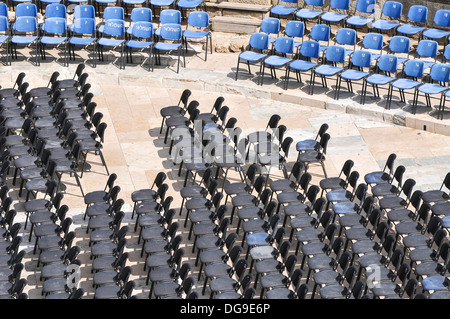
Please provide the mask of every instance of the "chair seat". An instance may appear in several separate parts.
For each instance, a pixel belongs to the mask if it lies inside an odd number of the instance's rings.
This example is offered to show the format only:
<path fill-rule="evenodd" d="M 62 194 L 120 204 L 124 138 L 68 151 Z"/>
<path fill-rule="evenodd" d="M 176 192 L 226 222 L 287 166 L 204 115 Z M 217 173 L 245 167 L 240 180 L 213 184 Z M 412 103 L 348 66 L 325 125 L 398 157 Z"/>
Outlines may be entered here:
<path fill-rule="evenodd" d="M 381 209 L 391 209 L 403 207 L 405 206 L 407 202 L 402 198 L 400 197 L 395 197 L 385 197 L 380 200 L 379 203 Z"/>
<path fill-rule="evenodd" d="M 333 190 L 326 193 L 326 197 L 329 202 L 338 202 L 347 201 L 351 200 L 352 194 L 353 193 L 345 189 L 335 189 L 337 190 Z"/>
<path fill-rule="evenodd" d="M 24 205 L 25 211 L 30 212 L 32 212 L 40 210 L 48 209 L 48 206 L 52 204 L 51 203 L 49 200 L 43 199 L 34 199 L 24 203 Z"/>
<path fill-rule="evenodd" d="M 408 79 L 399 79 L 395 81 L 392 84 L 393 87 L 403 90 L 412 89 L 416 87 L 422 83 L 420 82 Z"/>
<path fill-rule="evenodd" d="M 107 198 L 108 193 L 104 191 L 95 191 L 85 194 L 84 199 L 84 203 L 87 204 L 94 204 L 100 202 L 105 202 Z"/>
<path fill-rule="evenodd" d="M 345 232 L 347 239 L 352 240 L 360 240 L 369 239 L 372 234 L 372 231 L 362 226 L 359 227 L 357 226 L 347 229 Z"/>
<path fill-rule="evenodd" d="M 261 219 L 254 219 L 246 221 L 242 225 L 244 232 L 252 232 L 263 231 L 263 230 L 262 226 L 264 225 L 266 221 Z"/>
<path fill-rule="evenodd" d="M 24 36 L 14 35 L 16 36 L 12 36 L 10 41 L 13 43 L 18 44 L 29 44 L 37 40 L 39 38 L 36 36 Z"/>
<path fill-rule="evenodd" d="M 386 31 L 391 30 L 399 25 L 399 23 L 398 22 L 390 21 L 382 19 L 381 19 L 374 21 L 372 24 L 372 28 L 378 29 L 379 30 Z"/>
<path fill-rule="evenodd" d="M 234 291 L 236 282 L 237 281 L 232 278 L 217 278 L 210 281 L 210 290 L 214 292 L 225 291 Z"/>
<path fill-rule="evenodd" d="M 144 49 L 149 47 L 155 43 L 152 41 L 145 41 L 129 40 L 126 44 L 128 47 L 138 49 Z"/>
<path fill-rule="evenodd" d="M 180 0 L 177 2 L 177 6 L 181 8 L 193 9 L 201 5 L 203 1 L 204 0 Z"/>
<path fill-rule="evenodd" d="M 264 246 L 260 246 L 254 247 L 250 249 L 250 256 L 255 260 L 271 259 L 274 258 L 274 252 L 276 252 L 276 249 L 271 246 L 268 245 Z"/>
<path fill-rule="evenodd" d="M 314 140 L 304 140 L 296 143 L 296 150 L 300 152 L 300 151 L 304 152 L 308 151 L 312 151 L 316 150 L 317 144 L 318 146 L 318 141 Z"/>
<path fill-rule="evenodd" d="M 262 287 L 267 289 L 268 288 L 276 287 L 276 288 L 285 286 L 286 282 L 288 278 L 285 275 L 281 274 L 268 274 L 270 275 L 265 275 L 261 277 L 260 282 Z"/>
<path fill-rule="evenodd" d="M 359 208 L 358 205 L 353 202 L 349 201 L 342 201 L 344 202 L 340 202 L 333 204 L 332 208 L 335 214 L 341 215 L 344 214 L 355 213 L 358 209 Z"/>
<path fill-rule="evenodd" d="M 186 30 L 183 32 L 183 36 L 186 38 L 197 39 L 201 39 L 205 37 L 211 33 L 208 31 L 189 30 Z"/>
<path fill-rule="evenodd" d="M 396 288 L 397 290 L 397 284 L 392 282 L 379 282 L 381 283 L 376 283 L 372 289 L 372 293 L 373 292 L 375 296 L 392 296 L 397 295 Z"/>
<path fill-rule="evenodd" d="M 155 212 L 158 207 L 159 207 L 159 203 L 156 202 L 152 200 L 144 200 L 136 206 L 136 213 L 140 215 L 143 214 Z"/>
<path fill-rule="evenodd" d="M 430 190 L 432 191 L 427 191 L 423 193 L 422 200 L 426 202 L 433 202 L 448 201 L 450 198 L 449 194 L 446 193 L 440 190 Z"/>
<path fill-rule="evenodd" d="M 387 183 L 383 183 L 376 185 L 371 189 L 372 193 L 372 195 L 376 197 L 391 196 L 397 194 L 399 190 L 397 187 L 391 184 Z"/>
<path fill-rule="evenodd" d="M 63 277 L 66 271 L 68 266 L 67 265 L 62 263 L 57 263 L 59 264 L 49 264 L 43 267 L 42 268 L 41 273 L 41 277 L 45 279 L 57 277 Z"/>
<path fill-rule="evenodd" d="M 223 250 L 217 249 L 213 250 L 206 250 L 200 253 L 199 258 L 199 260 L 203 263 L 207 264 L 214 263 L 222 263 L 223 261 L 222 257 L 223 258 L 226 254 Z"/>
<path fill-rule="evenodd" d="M 414 214 L 411 210 L 402 208 L 400 209 L 396 209 L 390 210 L 387 214 L 388 220 L 392 222 L 410 221 L 413 216 L 414 218 Z"/>
<path fill-rule="evenodd" d="M 198 197 L 203 196 L 204 191 L 205 193 L 205 188 L 199 185 L 190 185 L 186 187 L 183 187 L 180 191 L 180 193 L 181 197 L 185 198 L 194 197 Z"/>
<path fill-rule="evenodd" d="M 161 215 L 156 213 L 149 213 L 147 214 L 143 214 L 139 219 L 139 226 L 141 227 L 145 227 L 160 226 Z"/>
<path fill-rule="evenodd" d="M 65 251 L 61 250 L 46 250 L 41 253 L 39 257 L 39 261 L 44 264 L 52 263 L 56 262 L 61 261 L 65 253 Z"/>
<path fill-rule="evenodd" d="M 314 282 L 317 284 L 321 285 L 325 285 L 330 284 L 328 285 L 336 284 L 337 286 L 338 282 L 337 279 L 340 274 L 337 271 L 330 269 L 329 270 L 325 270 L 317 272 L 313 274 Z"/>
<path fill-rule="evenodd" d="M 154 47 L 156 48 L 154 49 L 165 51 L 172 51 L 180 48 L 183 45 L 180 43 L 169 43 L 157 42 Z"/>
<path fill-rule="evenodd" d="M 368 83 L 378 85 L 385 85 L 395 80 L 395 78 L 393 77 L 388 76 L 380 74 L 374 74 L 369 76 L 368 76 L 366 80 Z"/>
<path fill-rule="evenodd" d="M 403 221 L 405 222 L 398 223 L 395 228 L 396 232 L 401 235 L 416 233 L 418 233 L 420 230 L 419 226 L 420 227 L 418 223 L 414 221 Z"/>
<path fill-rule="evenodd" d="M 90 44 L 96 41 L 98 39 L 94 38 L 88 38 L 74 37 L 76 36 L 69 38 L 69 43 L 73 45 L 78 45 L 85 46 Z"/>
<path fill-rule="evenodd" d="M 436 290 L 446 290 L 448 289 L 447 285 L 444 284 L 446 277 L 439 275 L 435 275 L 437 276 L 431 276 L 423 279 L 421 283 L 423 288 L 425 291 Z"/>
<path fill-rule="evenodd" d="M 112 255 L 114 250 L 117 246 L 117 244 L 112 242 L 100 242 L 91 246 L 91 256 L 111 255 Z"/>
<path fill-rule="evenodd" d="M 300 153 L 299 160 L 305 163 L 316 162 L 318 162 L 322 157 L 322 160 L 325 160 L 325 156 L 316 151 L 310 151 L 308 152 Z"/>
<path fill-rule="evenodd" d="M 294 60 L 293 62 L 289 64 L 290 69 L 298 71 L 302 71 L 302 72 L 311 70 L 313 68 L 318 65 L 316 64 L 318 63 L 301 60 Z"/>
<path fill-rule="evenodd" d="M 294 186 L 295 188 L 295 183 L 292 181 L 288 179 L 282 179 L 278 180 L 275 180 L 270 183 L 270 187 L 273 192 L 277 192 L 293 190 Z"/>
<path fill-rule="evenodd" d="M 331 190 L 340 189 L 344 187 L 345 186 L 345 182 L 342 178 L 338 177 L 331 177 L 329 178 L 325 178 L 321 180 L 320 179 L 319 186 L 324 190 Z"/>
<path fill-rule="evenodd" d="M 248 246 L 268 245 L 268 242 L 269 238 L 267 233 L 263 232 L 258 232 L 260 233 L 255 233 L 249 234 L 246 238 L 246 242 Z"/>
<path fill-rule="evenodd" d="M 432 293 L 431 293 L 428 299 L 450 299 L 450 291 L 436 291 Z"/>
<path fill-rule="evenodd" d="M 66 41 L 67 39 L 67 37 L 57 37 L 43 36 L 42 38 L 41 36 L 40 42 L 44 44 L 53 45 L 58 45 Z"/>
<path fill-rule="evenodd" d="M 296 16 L 301 19 L 313 19 L 319 17 L 323 12 L 321 11 L 309 9 L 299 9 L 301 10 L 297 11 Z"/>
<path fill-rule="evenodd" d="M 323 234 L 322 233 L 319 229 L 311 228 L 313 229 L 304 229 L 298 232 L 297 233 L 297 238 L 299 242 L 305 242 L 320 241 L 319 235 Z"/>
<path fill-rule="evenodd" d="M 264 64 L 271 66 L 278 67 L 284 66 L 285 65 L 291 61 L 292 61 L 292 59 L 284 57 L 278 56 L 269 56 L 264 60 Z"/>
<path fill-rule="evenodd" d="M 319 241 L 320 242 L 311 242 L 306 244 L 302 246 L 302 251 L 304 255 L 311 256 L 318 254 L 324 254 L 327 247 L 324 243 Z"/>
<path fill-rule="evenodd" d="M 245 51 L 240 54 L 239 55 L 239 59 L 251 62 L 257 62 L 263 59 L 267 56 L 267 54 L 259 53 L 251 51 Z"/>
<path fill-rule="evenodd" d="M 349 227 L 360 226 L 362 225 L 363 217 L 360 215 L 356 213 L 349 213 L 347 214 L 346 214 L 339 216 L 339 223 L 341 227 Z"/>
<path fill-rule="evenodd" d="M 316 221 L 316 219 L 312 217 L 308 216 L 298 216 L 290 220 L 290 224 L 292 228 L 297 229 L 301 229 L 309 227 L 312 227 Z"/>
<path fill-rule="evenodd" d="M 334 263 L 334 259 L 325 254 L 317 254 L 307 259 L 308 268 L 312 270 L 318 270 L 322 271 L 325 270 L 330 269 L 333 267 Z"/>
<path fill-rule="evenodd" d="M 144 251 L 148 254 L 158 253 L 161 252 L 165 252 L 168 245 L 168 242 L 164 239 L 160 238 L 156 238 L 146 242 L 144 246 Z"/>
<path fill-rule="evenodd" d="M 425 27 L 423 27 L 407 24 L 402 24 L 404 25 L 400 25 L 396 30 L 398 33 L 402 33 L 408 35 L 414 35 L 425 30 Z"/>
<path fill-rule="evenodd" d="M 158 6 L 171 6 L 173 4 L 174 0 L 151 0 L 150 3 L 151 5 Z"/>
<path fill-rule="evenodd" d="M 360 80 L 369 75 L 369 73 L 355 70 L 347 70 L 343 72 L 342 72 L 340 76 L 344 79 L 356 81 Z"/>
<path fill-rule="evenodd" d="M 431 209 L 434 215 L 441 215 L 439 216 L 446 215 L 444 216 L 450 215 L 450 202 L 440 202 L 440 203 L 433 204 Z"/>
<path fill-rule="evenodd" d="M 93 280 L 93 284 L 96 285 L 114 284 L 115 277 L 116 277 L 118 273 L 114 270 L 103 270 L 105 271 L 101 271 L 94 274 Z"/>
<path fill-rule="evenodd" d="M 114 47 L 121 45 L 126 41 L 124 40 L 110 39 L 106 38 L 102 38 L 98 40 L 98 44 L 103 46 Z"/>
<path fill-rule="evenodd" d="M 169 267 L 163 267 L 159 268 L 156 268 L 151 271 L 150 270 L 149 279 L 152 282 L 169 281 L 173 280 L 173 276 L 174 274 L 175 276 L 176 272 L 173 268 Z"/>
<path fill-rule="evenodd" d="M 433 261 L 435 254 L 436 253 L 432 248 L 426 247 L 423 248 L 419 248 L 415 249 L 410 252 L 410 259 L 415 262 L 419 261 L 422 262 L 429 261 Z"/>
<path fill-rule="evenodd" d="M 148 241 L 146 240 L 150 240 L 154 238 L 162 238 L 163 227 L 150 227 L 148 228 L 144 228 L 141 235 L 143 240 Z"/>
<path fill-rule="evenodd" d="M 267 291 L 265 295 L 267 299 L 293 299 L 294 293 L 294 292 L 287 288 L 283 287 L 281 288 L 275 288 L 268 291 Z"/>
<path fill-rule="evenodd" d="M 119 294 L 121 288 L 119 286 L 113 285 L 106 285 L 108 286 L 103 286 L 99 287 L 95 290 L 95 294 L 94 298 L 97 299 L 118 299 L 118 292 Z"/>
<path fill-rule="evenodd" d="M 54 279 L 49 279 L 43 282 L 43 292 L 45 293 L 64 292 L 65 292 L 67 279 L 65 278 L 52 278 Z"/>
<path fill-rule="evenodd" d="M 297 9 L 298 8 L 287 6 L 280 5 L 276 5 L 272 7 L 270 11 L 273 15 L 284 16 L 289 15 L 296 11 Z"/>
<path fill-rule="evenodd" d="M 363 26 L 373 21 L 373 18 L 370 18 L 358 16 L 351 16 L 346 20 L 346 24 L 357 26 Z"/>
<path fill-rule="evenodd" d="M 220 263 L 216 264 L 211 264 L 207 266 L 204 268 L 205 276 L 210 278 L 229 277 L 229 273 L 230 269 L 232 269 L 230 265 L 223 263 Z"/>
<path fill-rule="evenodd" d="M 450 31 L 441 30 L 441 29 L 432 28 L 424 31 L 422 32 L 423 36 L 432 39 L 440 39 L 444 37 L 446 37 L 450 35 Z"/>
<path fill-rule="evenodd" d="M 343 287 L 339 285 L 329 285 L 320 289 L 320 295 L 322 299 L 346 299 L 346 294 L 347 290 Z"/>
<path fill-rule="evenodd" d="M 428 242 L 431 239 L 427 236 L 425 235 L 418 233 L 420 234 L 411 234 L 403 238 L 403 245 L 409 248 L 415 247 L 413 248 L 423 247 L 427 246 Z"/>
<path fill-rule="evenodd" d="M 366 240 L 361 240 L 354 243 L 353 242 L 352 249 L 355 254 L 365 254 L 377 251 L 373 248 L 376 248 L 376 243 L 373 241 L 368 239 Z"/>
<path fill-rule="evenodd" d="M 418 91 L 425 94 L 436 94 L 441 93 L 447 90 L 448 90 L 448 88 L 436 84 L 426 83 L 418 87 Z"/>
<path fill-rule="evenodd" d="M 307 214 L 311 213 L 312 210 L 311 210 L 310 206 L 307 205 L 303 203 L 292 203 L 284 207 L 284 211 L 285 215 L 293 217 L 294 216 L 304 215 Z"/>
<path fill-rule="evenodd" d="M 35 212 L 30 215 L 29 219 L 32 224 L 48 222 L 52 222 L 50 218 L 54 215 L 53 214 L 51 211 L 47 210 L 40 210 Z"/>
<path fill-rule="evenodd" d="M 343 14 L 332 12 L 325 12 L 320 18 L 321 20 L 329 22 L 338 22 L 343 20 L 349 16 L 347 14 Z"/>
<path fill-rule="evenodd" d="M 332 65 L 327 65 L 321 64 L 323 65 L 319 65 L 316 69 L 315 67 L 314 72 L 320 75 L 327 76 L 331 76 L 335 75 L 343 70 L 344 69 L 340 67 L 330 66 Z"/>

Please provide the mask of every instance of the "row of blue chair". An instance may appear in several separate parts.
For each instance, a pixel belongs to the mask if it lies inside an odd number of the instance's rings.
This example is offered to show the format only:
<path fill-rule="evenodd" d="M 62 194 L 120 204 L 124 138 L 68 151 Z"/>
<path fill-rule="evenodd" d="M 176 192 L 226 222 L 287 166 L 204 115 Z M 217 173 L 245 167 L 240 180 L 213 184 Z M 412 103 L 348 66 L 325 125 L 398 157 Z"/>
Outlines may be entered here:
<path fill-rule="evenodd" d="M 370 25 L 370 28 L 381 32 L 394 30 L 395 32 L 409 36 L 420 34 L 421 37 L 425 37 L 436 40 L 445 38 L 447 43 L 450 32 L 450 10 L 441 9 L 436 12 L 433 19 L 434 26 L 427 28 L 428 11 L 428 7 L 421 5 L 413 5 L 408 10 L 406 24 L 400 21 L 403 11 L 403 3 L 396 1 L 386 1 L 383 6 L 380 18 L 375 20 L 371 15 L 375 13 L 377 2 L 376 0 L 357 0 L 356 2 L 354 15 L 350 15 L 351 0 L 330 0 L 327 13 L 324 9 L 325 0 L 304 0 L 303 8 L 298 7 L 299 0 L 278 0 L 278 3 L 271 8 L 271 14 L 278 17 L 286 17 L 292 15 L 304 21 L 310 21 L 316 19 L 320 22 L 328 24 L 333 23 L 342 23 L 343 26 L 355 27 L 360 27 Z M 370 16 L 360 16 L 361 13 Z M 292 4 L 297 4 L 297 6 L 292 6 Z M 345 12 L 341 13 L 336 10 Z"/>
<path fill-rule="evenodd" d="M 430 95 L 441 94 L 438 117 L 442 119 L 445 105 L 445 98 L 450 96 L 449 86 L 450 64 L 437 63 L 420 58 L 433 56 L 429 51 L 437 52 L 437 42 L 429 40 L 421 40 L 417 52 L 418 56 L 411 59 L 399 57 L 393 54 L 374 53 L 368 50 L 371 46 L 374 37 L 381 38 L 380 34 L 368 34 L 368 40 L 364 39 L 361 50 L 350 50 L 341 45 L 321 46 L 318 41 L 310 40 L 304 41 L 298 45 L 298 54 L 301 58 L 295 59 L 295 42 L 293 38 L 284 36 L 276 39 L 270 49 L 269 36 L 261 32 L 257 32 L 251 35 L 249 46 L 255 50 L 245 51 L 239 55 L 236 73 L 236 81 L 238 75 L 240 63 L 247 63 L 250 74 L 250 64 L 260 64 L 260 70 L 257 83 L 262 86 L 266 67 L 270 68 L 272 77 L 276 77 L 275 69 L 285 68 L 284 90 L 288 87 L 290 73 L 295 72 L 297 76 L 297 81 L 301 83 L 301 73 L 310 72 L 310 83 L 309 94 L 313 95 L 316 75 L 321 78 L 323 87 L 327 87 L 326 78 L 336 77 L 336 88 L 334 98 L 339 99 L 342 79 L 346 82 L 349 91 L 353 93 L 352 83 L 356 81 L 363 81 L 363 86 L 360 103 L 364 105 L 368 84 L 372 85 L 374 89 L 374 96 L 379 97 L 378 86 L 389 85 L 386 108 L 390 109 L 394 87 L 400 91 L 401 102 L 406 103 L 404 91 L 414 89 L 413 108 L 413 113 L 415 113 L 420 92 L 425 95 L 428 107 L 431 108 Z M 430 69 L 429 76 L 431 83 L 424 83 L 425 70 Z M 376 62 L 376 73 L 369 73 L 374 61 Z M 348 56 L 350 56 L 347 69 L 345 65 Z M 436 81 L 440 84 L 432 84 Z M 390 42 L 395 44 L 395 40 Z M 430 46 L 433 42 L 435 46 Z M 432 51 L 429 47 L 434 47 Z"/>

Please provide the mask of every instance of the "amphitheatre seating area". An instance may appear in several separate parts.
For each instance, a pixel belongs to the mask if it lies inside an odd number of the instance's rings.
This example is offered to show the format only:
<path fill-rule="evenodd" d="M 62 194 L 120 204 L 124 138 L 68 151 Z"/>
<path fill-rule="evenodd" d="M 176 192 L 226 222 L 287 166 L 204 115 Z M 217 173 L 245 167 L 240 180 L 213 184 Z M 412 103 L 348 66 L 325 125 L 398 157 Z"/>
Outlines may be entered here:
<path fill-rule="evenodd" d="M 32 256 L 39 279 L 33 285 L 45 299 L 193 299 L 449 299 L 450 239 L 450 167 L 439 188 L 425 191 L 399 160 L 394 149 L 386 159 L 383 169 L 363 174 L 354 169 L 355 163 L 350 153 L 338 174 L 330 174 L 328 168 L 333 125 L 324 120 L 312 139 L 293 139 L 283 117 L 275 111 L 267 118 L 265 127 L 249 131 L 242 125 L 243 118 L 230 116 L 233 107 L 219 93 L 209 112 L 200 111 L 200 103 L 190 89 L 184 89 L 176 105 L 165 105 L 159 109 L 158 146 L 169 151 L 165 169 L 158 172 L 151 187 L 133 190 L 129 199 L 122 190 L 130 185 L 121 185 L 104 154 L 105 136 L 110 129 L 95 100 L 89 74 L 84 63 L 79 63 L 73 77 L 63 77 L 56 68 L 45 86 L 31 86 L 24 71 L 19 74 L 13 86 L 0 88 L 0 297 L 7 299 L 31 299 L 24 258 Z M 414 90 L 413 113 L 422 94 L 431 108 L 431 95 L 439 94 L 438 118 L 442 118 L 449 89 L 450 70 L 447 27 L 436 13 L 435 26 L 410 34 L 384 34 L 400 15 L 390 17 L 394 2 L 386 2 L 385 20 L 372 22 L 369 32 L 355 30 L 351 13 L 339 21 L 333 11 L 311 11 L 308 6 L 321 7 L 321 1 L 305 1 L 305 8 L 291 11 L 285 28 L 278 19 L 287 9 L 273 8 L 272 17 L 263 19 L 261 30 L 251 35 L 249 48 L 240 54 L 234 80 L 241 81 L 239 63 L 259 65 L 258 84 L 267 86 L 266 68 L 270 69 L 272 79 L 276 79 L 276 69 L 284 69 L 283 89 L 290 90 L 289 78 L 293 71 L 300 83 L 302 71 L 310 74 L 309 94 L 314 95 L 316 76 L 328 87 L 326 79 L 332 76 L 336 82 L 334 98 L 340 99 L 342 78 L 351 92 L 353 81 L 362 83 L 361 104 L 365 101 L 368 84 L 373 86 L 375 96 L 379 97 L 378 86 L 388 85 L 387 109 L 397 89 L 403 102 L 407 101 L 404 90 Z M 122 8 L 123 19 L 106 19 L 102 25 L 96 23 L 86 45 L 92 45 L 93 63 L 104 56 L 99 47 L 118 49 L 121 69 L 125 67 L 126 46 L 149 50 L 148 70 L 159 60 L 159 51 L 177 51 L 178 73 L 189 33 L 181 21 L 190 24 L 190 14 L 178 10 L 177 22 L 154 27 L 151 13 L 137 31 L 148 31 L 146 41 L 132 42 L 136 31 L 126 28 L 124 7 L 106 6 L 113 9 Z M 48 17 L 33 40 L 37 65 L 45 56 L 45 34 L 58 24 Z M 84 205 L 80 219 L 70 216 L 66 190 L 69 183 L 76 189 Z M 95 160 L 108 180 L 88 192 L 83 186 Z M 7 60 L 14 63 L 14 31 L 8 39 Z M 397 38 L 401 44 L 408 43 L 404 59 L 394 51 Z M 118 25 L 122 40 L 102 36 Z M 212 39 L 206 30 L 205 59 L 212 53 Z M 330 22 L 342 23 L 344 27 L 332 39 Z M 160 40 L 175 29 L 178 35 L 170 45 Z M 63 65 L 69 65 L 70 36 L 64 36 L 67 45 Z M 98 18 L 102 8 L 94 2 L 89 7 Z M 170 180 L 181 179 L 181 187 L 174 189 Z M 84 287 L 79 286 L 87 272 L 90 279 Z M 45 13 L 48 7 L 36 6 L 33 10 Z M 350 1 L 331 1 L 339 9 L 341 4 Z M 276 27 L 270 32 L 264 32 L 265 26 Z M 74 34 L 64 22 L 66 34 Z M 148 157 L 148 162 L 163 160 Z M 358 37 L 362 47 L 357 49 Z"/>

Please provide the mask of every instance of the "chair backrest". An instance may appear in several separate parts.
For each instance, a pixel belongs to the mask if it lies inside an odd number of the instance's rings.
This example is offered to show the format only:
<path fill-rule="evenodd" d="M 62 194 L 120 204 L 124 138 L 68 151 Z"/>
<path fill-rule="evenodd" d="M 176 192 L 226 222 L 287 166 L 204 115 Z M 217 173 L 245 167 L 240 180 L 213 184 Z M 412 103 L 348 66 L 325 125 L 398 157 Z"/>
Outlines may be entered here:
<path fill-rule="evenodd" d="M 325 53 L 325 57 L 327 61 L 337 63 L 344 63 L 345 59 L 345 48 L 341 46 L 337 45 L 332 45 L 327 48 L 327 49 Z M 324 134 L 324 136 L 326 135 L 328 134 Z"/>
<path fill-rule="evenodd" d="M 306 40 L 304 41 L 303 41 L 301 46 L 299 52 L 302 56 L 309 58 L 315 58 L 315 59 L 319 58 L 320 52 L 320 45 L 318 42 L 311 40 Z"/>
<path fill-rule="evenodd" d="M 138 21 L 133 25 L 132 34 L 133 36 L 137 38 L 148 39 L 152 39 L 153 35 L 153 23 L 149 22 L 142 21 Z"/>
<path fill-rule="evenodd" d="M 403 4 L 399 2 L 395 1 L 386 1 L 383 6 L 382 11 L 382 13 L 384 16 L 396 19 L 400 19 L 401 17 L 403 8 Z"/>
<path fill-rule="evenodd" d="M 409 8 L 408 12 L 407 17 L 410 21 L 418 23 L 426 23 L 428 14 L 428 8 L 427 6 L 419 5 L 413 5 Z"/>
<path fill-rule="evenodd" d="M 170 23 L 179 24 L 181 23 L 181 13 L 179 10 L 169 9 L 165 9 L 161 11 L 159 21 L 162 24 Z"/>
<path fill-rule="evenodd" d="M 329 9 L 345 10 L 349 10 L 350 6 L 350 0 L 330 0 L 329 7 Z"/>
<path fill-rule="evenodd" d="M 106 20 L 113 19 L 123 20 L 125 17 L 124 9 L 123 7 L 113 6 L 107 6 L 104 11 L 103 14 L 102 18 L 106 21 Z"/>
<path fill-rule="evenodd" d="M 434 22 L 436 26 L 445 27 L 450 27 L 450 10 L 446 10 L 442 9 L 441 10 L 437 10 L 433 19 L 433 23 Z"/>
<path fill-rule="evenodd" d="M 168 23 L 161 26 L 161 30 L 160 35 L 163 39 L 170 40 L 174 41 L 181 40 L 182 34 L 182 27 L 180 24 Z"/>
<path fill-rule="evenodd" d="M 348 28 L 342 28 L 337 31 L 336 35 L 335 40 L 336 43 L 342 45 L 355 45 L 357 41 L 357 37 L 356 30 Z"/>
<path fill-rule="evenodd" d="M 323 7 L 324 5 L 324 0 L 304 0 L 304 5 L 308 5 L 312 6 Z"/>
<path fill-rule="evenodd" d="M 67 10 L 65 5 L 64 4 L 56 3 L 49 3 L 45 8 L 45 16 L 46 18 L 57 17 L 62 18 L 66 18 L 67 14 Z"/>
<path fill-rule="evenodd" d="M 292 54 L 294 50 L 294 42 L 293 38 L 289 37 L 280 37 L 278 38 L 277 38 L 274 44 L 274 48 L 276 52 L 284 54 Z"/>
<path fill-rule="evenodd" d="M 316 41 L 322 41 L 327 42 L 330 40 L 331 34 L 331 30 L 330 26 L 323 24 L 316 24 L 311 28 L 310 35 L 310 39 L 312 39 Z"/>
<path fill-rule="evenodd" d="M 305 31 L 305 27 L 304 22 L 300 21 L 291 20 L 287 22 L 287 23 L 284 31 L 286 36 L 292 37 L 295 38 L 303 38 Z"/>
<path fill-rule="evenodd" d="M 256 33 L 252 33 L 252 34 L 249 41 L 249 46 L 252 48 L 260 50 L 267 50 L 269 47 L 269 38 L 268 34 L 260 32 L 254 32 Z"/>
<path fill-rule="evenodd" d="M 450 72 L 450 64 L 437 64 L 433 65 L 430 71 L 430 76 L 433 81 L 441 82 L 445 83 L 449 82 Z M 447 176 L 444 182 L 446 182 L 446 185 L 450 186 L 450 176 Z M 443 185 L 445 185 L 445 183 L 443 183 L 441 187 L 441 190 Z"/>
<path fill-rule="evenodd" d="M 384 38 L 383 34 L 370 32 L 365 35 L 362 42 L 362 47 L 366 49 L 379 50 L 381 51 L 383 47 L 384 39 Z"/>
<path fill-rule="evenodd" d="M 151 22 L 152 20 L 152 11 L 150 8 L 142 7 L 138 7 L 132 9 L 130 16 L 131 21 L 135 22 L 142 21 Z"/>
<path fill-rule="evenodd" d="M 273 34 L 278 35 L 279 31 L 280 33 L 281 24 L 280 19 L 272 17 L 266 17 L 261 21 L 260 28 L 260 32 L 263 32 L 269 34 Z"/>
<path fill-rule="evenodd" d="M 22 17 L 26 16 L 31 17 L 37 17 L 37 6 L 33 3 L 20 3 L 16 6 L 15 10 L 15 14 L 16 18 L 18 17 Z"/>
<path fill-rule="evenodd" d="M 420 58 L 421 57 L 436 58 L 438 53 L 438 42 L 434 40 L 425 40 L 427 39 L 419 41 L 419 42 L 417 46 L 416 52 Z"/>
<path fill-rule="evenodd" d="M 362 50 L 358 50 L 353 53 L 351 60 L 351 64 L 358 67 L 363 68 L 370 68 L 371 64 L 371 53 L 368 51 Z"/>
<path fill-rule="evenodd" d="M 14 31 L 26 33 L 32 33 L 37 32 L 38 28 L 38 25 L 37 20 L 35 17 L 25 16 L 19 16 L 21 17 L 17 17 L 14 23 L 13 28 Z"/>
<path fill-rule="evenodd" d="M 9 32 L 9 25 L 8 18 L 4 16 L 0 16 L 0 32 Z"/>
<path fill-rule="evenodd" d="M 357 0 L 355 8 L 355 12 L 358 12 L 367 14 L 371 14 L 375 13 L 376 8 L 376 4 L 377 0 Z"/>
<path fill-rule="evenodd" d="M 193 11 L 189 13 L 187 22 L 189 27 L 190 26 L 198 28 L 205 28 L 209 26 L 210 22 L 209 14 L 205 11 Z"/>
<path fill-rule="evenodd" d="M 104 27 L 104 31 L 103 33 L 107 35 L 119 37 L 123 37 L 125 33 L 125 21 L 120 19 L 108 19 L 105 23 Z"/>
<path fill-rule="evenodd" d="M 95 18 L 95 9 L 93 5 L 76 5 L 74 9 L 73 17 L 75 20 L 81 18 Z"/>
<path fill-rule="evenodd" d="M 2 2 L 1 4 L 0 2 L 0 16 L 8 17 L 8 5 L 6 3 Z"/>
<path fill-rule="evenodd" d="M 409 38 L 405 36 L 395 35 L 397 36 L 393 36 L 389 42 L 389 49 L 391 52 L 400 53 L 404 53 L 409 55 L 410 49 L 410 38 Z"/>
<path fill-rule="evenodd" d="M 419 60 L 415 59 L 411 59 L 413 60 L 409 60 L 405 63 L 403 71 L 404 71 L 406 75 L 415 78 L 422 78 L 424 74 L 424 61 Z"/>
<path fill-rule="evenodd" d="M 67 30 L 67 23 L 65 18 L 62 18 L 56 17 L 54 18 L 49 18 L 45 20 L 42 28 L 45 30 L 45 34 L 66 34 Z"/>

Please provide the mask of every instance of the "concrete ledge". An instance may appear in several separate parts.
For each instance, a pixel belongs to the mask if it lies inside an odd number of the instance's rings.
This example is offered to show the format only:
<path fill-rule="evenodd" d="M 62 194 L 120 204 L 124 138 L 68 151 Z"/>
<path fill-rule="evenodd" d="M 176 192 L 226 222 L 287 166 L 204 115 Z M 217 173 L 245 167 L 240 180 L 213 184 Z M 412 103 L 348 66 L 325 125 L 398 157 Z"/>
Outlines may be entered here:
<path fill-rule="evenodd" d="M 245 18 L 225 16 L 216 16 L 211 19 L 212 29 L 217 32 L 236 33 L 240 34 L 245 33 L 250 34 L 257 31 L 261 23 L 261 20 L 253 18 Z"/>

